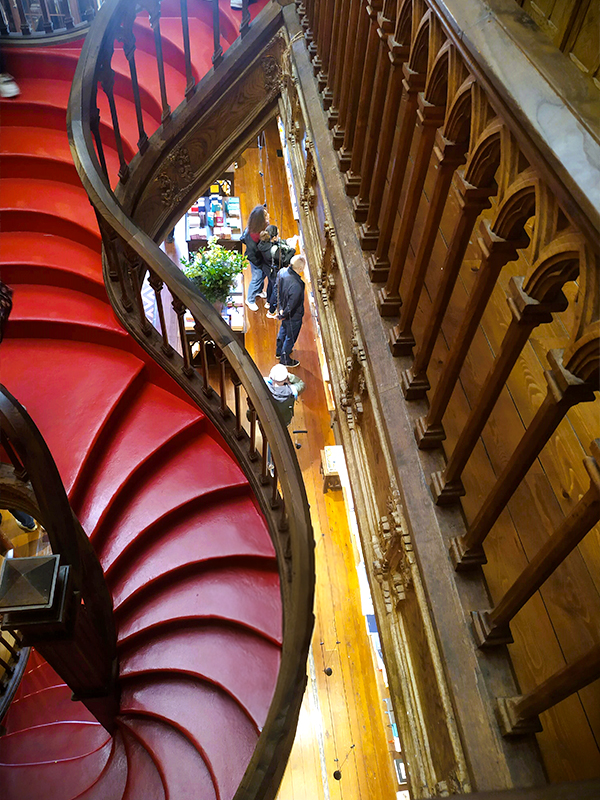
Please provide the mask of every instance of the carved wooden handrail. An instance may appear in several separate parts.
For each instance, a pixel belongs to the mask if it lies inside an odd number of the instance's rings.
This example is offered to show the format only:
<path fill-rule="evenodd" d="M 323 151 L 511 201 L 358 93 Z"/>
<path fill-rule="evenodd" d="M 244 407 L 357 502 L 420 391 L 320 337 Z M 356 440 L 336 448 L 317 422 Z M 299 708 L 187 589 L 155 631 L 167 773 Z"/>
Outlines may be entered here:
<path fill-rule="evenodd" d="M 116 632 L 113 616 L 112 598 L 105 581 L 101 565 L 89 540 L 73 513 L 56 464 L 40 432 L 27 412 L 4 386 L 0 384 L 0 422 L 3 448 L 12 464 L 0 464 L 0 482 L 3 504 L 9 507 L 20 508 L 38 520 L 46 531 L 52 552 L 60 557 L 60 567 L 68 569 L 65 591 L 65 613 L 57 624 L 64 627 L 64 633 L 73 648 L 67 643 L 55 652 L 52 641 L 44 633 L 45 619 L 26 611 L 4 613 L 3 629 L 19 628 L 19 622 L 27 623 L 26 632 L 21 638 L 26 645 L 34 644 L 73 691 L 90 709 L 107 729 L 111 730 L 118 705 L 118 688 L 116 684 Z M 78 670 L 77 655 L 84 654 L 95 669 Z M 78 636 L 85 627 L 87 631 L 83 639 Z"/>
<path fill-rule="evenodd" d="M 176 380 L 221 433 L 247 477 L 267 521 L 276 553 L 280 576 L 284 632 L 279 677 L 265 726 L 236 797 L 265 799 L 273 797 L 288 756 L 306 682 L 306 661 L 313 626 L 314 546 L 309 510 L 301 473 L 287 429 L 279 419 L 261 373 L 226 323 L 157 245 L 144 231 L 125 215 L 110 186 L 102 145 L 96 99 L 98 81 L 103 79 L 109 100 L 112 89 L 110 59 L 115 39 L 132 25 L 129 0 L 107 0 L 84 44 L 73 85 L 68 112 L 69 139 L 76 167 L 96 212 L 104 247 L 104 274 L 107 291 L 116 314 L 136 341 Z M 188 82 L 184 98 L 170 98 L 162 91 L 163 120 L 158 134 L 139 130 L 141 143 L 147 133 L 150 149 L 155 141 L 167 142 L 182 104 L 170 114 L 166 113 L 174 99 L 184 104 L 193 96 L 189 48 L 185 47 Z M 156 295 L 159 330 L 146 317 L 140 295 L 141 278 L 146 274 Z M 166 286 L 177 318 L 178 333 L 173 338 L 167 326 L 164 305 Z M 191 314 L 199 350 L 195 361 L 186 337 L 185 313 Z M 113 127 L 119 155 L 121 182 L 134 175 L 119 143 L 118 127 Z M 213 60 L 215 71 L 230 69 L 231 52 L 219 53 L 217 47 Z M 209 356 L 213 348 L 218 368 L 217 379 L 212 383 Z M 248 2 L 244 0 L 241 35 L 246 33 L 249 23 Z M 182 2 L 184 45 L 186 38 L 186 2 Z M 269 471 L 267 445 L 275 468 Z M 136 85 L 132 68 L 132 87 L 136 96 Z M 140 103 L 139 90 L 135 99 L 136 109 Z M 160 47 L 156 52 L 160 70 Z"/>
<path fill-rule="evenodd" d="M 79 36 L 86 31 L 104 0 L 87 0 L 82 4 L 74 0 L 60 0 L 58 13 L 49 13 L 48 0 L 40 0 L 39 9 L 30 3 L 25 4 L 22 0 L 0 0 L 0 39 L 11 44 L 25 43 L 29 45 L 74 36 Z"/>

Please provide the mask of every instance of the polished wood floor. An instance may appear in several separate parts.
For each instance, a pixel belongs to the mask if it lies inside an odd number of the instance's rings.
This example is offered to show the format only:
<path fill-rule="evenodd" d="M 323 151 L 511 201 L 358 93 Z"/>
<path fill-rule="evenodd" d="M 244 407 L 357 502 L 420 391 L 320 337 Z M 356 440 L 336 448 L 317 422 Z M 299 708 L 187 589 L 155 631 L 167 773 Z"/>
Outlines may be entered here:
<path fill-rule="evenodd" d="M 388 717 L 384 715 L 382 676 L 375 666 L 362 612 L 356 565 L 360 558 L 353 545 L 341 490 L 323 493 L 323 479 L 320 473 L 320 454 L 323 447 L 334 443 L 317 349 L 315 326 L 311 313 L 307 287 L 304 323 L 294 353 L 301 366 L 294 371 L 307 384 L 290 427 L 293 438 L 303 446 L 297 452 L 306 486 L 316 541 L 316 623 L 309 666 L 309 682 L 302 708 L 296 739 L 279 794 L 279 800 L 389 800 L 396 797 L 397 784 L 390 752 L 393 748 L 392 735 Z M 247 148 L 237 161 L 235 192 L 239 195 L 244 221 L 253 206 L 266 200 L 272 223 L 278 226 L 283 237 L 288 238 L 298 232 L 287 189 L 283 159 L 276 154 L 280 146 L 277 129 L 275 123 L 266 131 L 262 150 L 255 146 Z M 273 366 L 278 322 L 266 318 L 263 307 L 257 312 L 247 311 L 246 347 L 264 374 Z M 333 773 L 338 768 L 342 774 L 341 781 L 334 780 Z M 327 665 L 334 671 L 329 678 L 323 671 Z M 264 184 L 258 172 L 264 172 Z"/>

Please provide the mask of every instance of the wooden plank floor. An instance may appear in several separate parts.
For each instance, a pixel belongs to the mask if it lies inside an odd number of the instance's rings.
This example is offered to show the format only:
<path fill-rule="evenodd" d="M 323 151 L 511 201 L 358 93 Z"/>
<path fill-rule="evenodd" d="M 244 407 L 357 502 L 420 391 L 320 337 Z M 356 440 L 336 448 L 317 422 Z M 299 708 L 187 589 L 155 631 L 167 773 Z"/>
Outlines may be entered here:
<path fill-rule="evenodd" d="M 326 445 L 334 444 L 315 341 L 315 331 L 307 298 L 304 322 L 294 353 L 301 366 L 294 372 L 306 382 L 306 388 L 289 430 L 308 431 L 294 436 L 303 446 L 297 452 L 306 486 L 316 541 L 316 622 L 309 668 L 309 682 L 302 708 L 295 742 L 278 797 L 282 800 L 388 800 L 396 797 L 396 783 L 390 751 L 392 735 L 384 711 L 380 688 L 362 612 L 356 568 L 357 555 L 353 547 L 341 491 L 323 494 L 319 452 Z M 266 198 L 272 222 L 278 225 L 281 235 L 287 238 L 297 233 L 286 184 L 283 159 L 277 158 L 276 151 L 280 146 L 275 123 L 266 131 L 266 147 L 262 151 L 262 170 L 265 174 Z M 265 318 L 262 307 L 258 312 L 247 311 L 246 347 L 264 375 L 273 367 L 278 321 Z M 236 192 L 239 196 L 244 221 L 253 206 L 264 201 L 265 191 L 259 172 L 261 162 L 259 148 L 250 146 L 239 159 L 236 174 Z M 341 781 L 333 779 L 333 771 L 341 767 Z M 333 674 L 328 678 L 323 671 L 325 666 L 331 666 Z"/>

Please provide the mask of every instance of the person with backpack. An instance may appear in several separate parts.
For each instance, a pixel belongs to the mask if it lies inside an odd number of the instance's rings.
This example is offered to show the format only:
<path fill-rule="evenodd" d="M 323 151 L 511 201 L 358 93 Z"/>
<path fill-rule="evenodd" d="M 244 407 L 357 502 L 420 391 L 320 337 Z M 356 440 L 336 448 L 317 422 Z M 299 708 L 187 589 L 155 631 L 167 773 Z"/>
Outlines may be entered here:
<path fill-rule="evenodd" d="M 268 225 L 264 231 L 260 233 L 259 248 L 266 266 L 268 282 L 266 303 L 268 307 L 267 318 L 277 319 L 277 276 L 281 268 L 287 268 L 292 258 L 295 254 L 295 248 L 278 238 L 278 228 L 274 225 Z"/>
<path fill-rule="evenodd" d="M 247 293 L 246 304 L 250 310 L 257 311 L 256 296 L 266 298 L 267 294 L 263 291 L 265 276 L 266 264 L 259 246 L 261 232 L 265 230 L 269 220 L 267 211 L 262 204 L 254 207 L 250 213 L 247 226 L 240 239 L 246 246 L 245 254 L 250 264 L 251 270 L 251 279 Z"/>
<path fill-rule="evenodd" d="M 280 418 L 286 427 L 290 425 L 294 412 L 295 402 L 300 394 L 305 390 L 305 384 L 301 379 L 294 375 L 289 373 L 287 369 L 283 364 L 280 363 L 273 366 L 268 376 L 264 379 L 271 394 L 275 407 Z"/>

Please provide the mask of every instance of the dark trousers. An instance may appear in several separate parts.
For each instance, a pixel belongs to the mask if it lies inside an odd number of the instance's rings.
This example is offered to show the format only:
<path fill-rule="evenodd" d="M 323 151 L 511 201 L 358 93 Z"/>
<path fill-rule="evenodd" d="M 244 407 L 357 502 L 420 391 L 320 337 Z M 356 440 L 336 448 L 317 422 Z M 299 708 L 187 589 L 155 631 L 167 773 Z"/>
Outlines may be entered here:
<path fill-rule="evenodd" d="M 282 320 L 276 343 L 276 351 L 277 357 L 289 357 L 300 332 L 302 324 L 302 318 L 297 319 L 290 319 Z"/>

